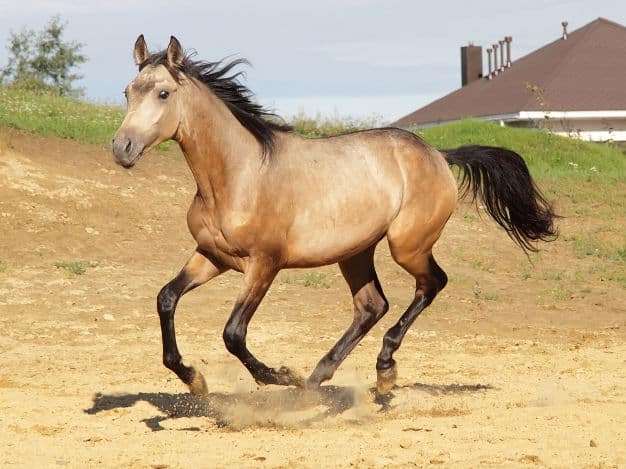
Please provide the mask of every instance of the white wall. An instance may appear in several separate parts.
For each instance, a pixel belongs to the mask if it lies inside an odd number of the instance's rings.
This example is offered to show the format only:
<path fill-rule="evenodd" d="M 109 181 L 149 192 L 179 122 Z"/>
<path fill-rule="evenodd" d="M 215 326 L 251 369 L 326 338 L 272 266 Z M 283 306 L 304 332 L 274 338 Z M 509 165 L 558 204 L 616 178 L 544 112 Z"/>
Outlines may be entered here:
<path fill-rule="evenodd" d="M 558 118 L 540 119 L 527 119 L 504 121 L 506 125 L 517 127 L 530 127 L 542 129 L 559 135 L 591 141 L 611 141 L 622 142 L 626 141 L 626 118 L 614 118 L 604 119 L 600 118 L 586 119 L 559 117 Z"/>

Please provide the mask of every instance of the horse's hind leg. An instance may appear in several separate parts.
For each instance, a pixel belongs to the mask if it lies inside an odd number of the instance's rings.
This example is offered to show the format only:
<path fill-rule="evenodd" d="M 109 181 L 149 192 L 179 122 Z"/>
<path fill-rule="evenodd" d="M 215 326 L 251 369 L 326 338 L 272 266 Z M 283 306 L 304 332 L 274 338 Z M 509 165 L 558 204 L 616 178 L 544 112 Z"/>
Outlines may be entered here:
<path fill-rule="evenodd" d="M 353 296 L 354 308 L 354 319 L 352 323 L 340 339 L 333 347 L 320 361 L 307 381 L 307 387 L 311 389 L 318 388 L 321 383 L 331 378 L 338 367 L 364 336 L 388 310 L 388 303 L 384 295 L 375 271 L 373 260 L 375 245 L 367 250 L 345 261 L 339 263 L 341 271 L 349 285 Z"/>
<path fill-rule="evenodd" d="M 176 343 L 174 316 L 177 304 L 181 296 L 187 292 L 213 278 L 226 270 L 217 266 L 197 250 L 191 257 L 177 276 L 163 287 L 157 296 L 157 307 L 160 319 L 163 349 L 163 362 L 166 367 L 175 372 L 178 377 L 188 386 L 193 395 L 202 396 L 208 394 L 204 379 L 200 373 L 192 367 L 184 365 Z"/>
<path fill-rule="evenodd" d="M 420 254 L 404 257 L 394 255 L 395 260 L 416 278 L 415 296 L 412 302 L 396 324 L 387 331 L 383 339 L 383 345 L 377 359 L 377 390 L 379 394 L 387 394 L 395 384 L 397 373 L 396 363 L 392 354 L 399 348 L 406 333 L 420 313 L 433 301 L 439 291 L 443 289 L 447 282 L 447 276 L 435 261 L 431 253 Z M 395 253 L 392 246 L 392 255 Z"/>

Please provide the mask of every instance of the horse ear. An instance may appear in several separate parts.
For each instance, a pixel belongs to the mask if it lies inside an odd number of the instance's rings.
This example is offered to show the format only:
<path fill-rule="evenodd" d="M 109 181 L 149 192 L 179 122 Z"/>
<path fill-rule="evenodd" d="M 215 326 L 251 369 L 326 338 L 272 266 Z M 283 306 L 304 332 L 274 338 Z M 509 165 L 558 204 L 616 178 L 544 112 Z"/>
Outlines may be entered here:
<path fill-rule="evenodd" d="M 139 66 L 145 62 L 150 56 L 143 34 L 141 34 L 137 39 L 134 46 L 134 55 L 135 63 Z"/>
<path fill-rule="evenodd" d="M 179 41 L 172 35 L 167 49 L 167 57 L 168 63 L 172 66 L 178 66 L 182 65 L 184 57 L 184 53 L 181 45 Z"/>

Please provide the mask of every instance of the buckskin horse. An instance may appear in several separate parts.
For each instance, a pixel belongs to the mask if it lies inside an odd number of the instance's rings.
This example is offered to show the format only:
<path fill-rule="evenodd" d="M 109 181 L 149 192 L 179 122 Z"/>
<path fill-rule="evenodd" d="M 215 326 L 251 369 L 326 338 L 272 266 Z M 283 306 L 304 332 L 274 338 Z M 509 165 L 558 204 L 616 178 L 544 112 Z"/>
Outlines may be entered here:
<path fill-rule="evenodd" d="M 198 188 L 187 215 L 189 229 L 198 246 L 178 275 L 161 289 L 157 301 L 163 344 L 163 362 L 199 397 L 208 393 L 202 373 L 183 363 L 175 338 L 174 315 L 180 296 L 230 269 L 243 273 L 243 286 L 222 335 L 227 349 L 244 364 L 258 384 L 292 385 L 315 389 L 331 378 L 340 364 L 389 308 L 372 262 L 376 245 L 386 236 L 392 258 L 416 279 L 414 299 L 393 327 L 386 332 L 376 365 L 378 394 L 388 393 L 398 377 L 393 356 L 413 322 L 447 284 L 447 277 L 431 253 L 455 207 L 460 194 L 482 202 L 486 210 L 522 249 L 535 252 L 534 241 L 547 241 L 556 237 L 554 209 L 537 188 L 522 157 L 504 148 L 467 146 L 451 150 L 437 150 L 412 133 L 394 128 L 372 129 L 327 138 L 307 139 L 278 123 L 272 114 L 252 100 L 252 95 L 232 69 L 245 61 L 225 62 L 193 61 L 173 35 L 166 50 L 150 54 L 142 34 L 136 41 L 133 55 L 140 72 L 126 88 L 127 113 L 111 144 L 117 163 L 130 169 L 141 156 L 165 140 L 178 141 Z M 246 346 L 247 325 L 280 269 L 317 267 L 337 262 L 353 296 L 355 319 L 306 380 L 286 367 L 272 368 L 259 361 Z M 459 181 L 452 172 L 450 165 L 459 167 Z"/>

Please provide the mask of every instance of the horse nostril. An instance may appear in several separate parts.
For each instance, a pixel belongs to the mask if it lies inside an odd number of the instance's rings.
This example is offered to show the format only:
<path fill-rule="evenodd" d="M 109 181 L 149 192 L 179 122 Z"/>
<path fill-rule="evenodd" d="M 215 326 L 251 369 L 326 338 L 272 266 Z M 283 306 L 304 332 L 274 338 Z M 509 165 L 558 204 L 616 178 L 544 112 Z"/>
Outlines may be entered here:
<path fill-rule="evenodd" d="M 126 154 L 129 154 L 131 151 L 132 143 L 130 139 L 129 138 L 126 146 L 125 149 Z"/>

